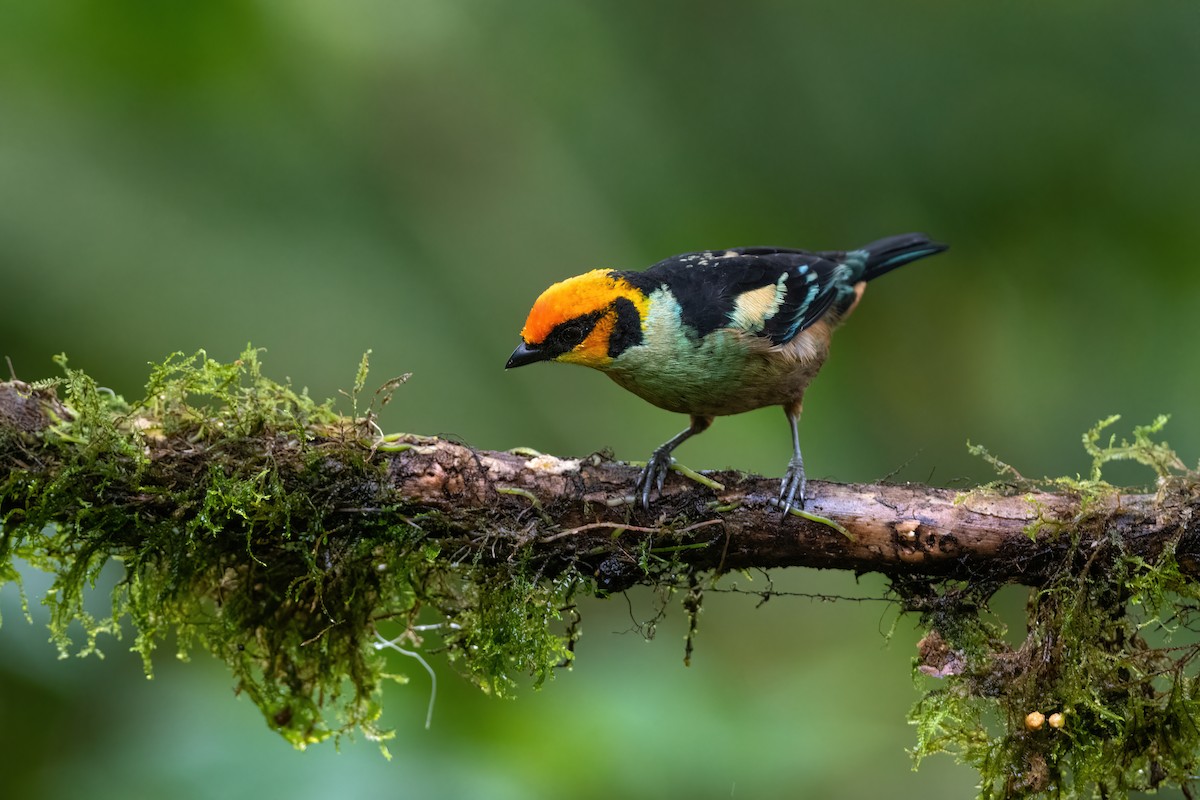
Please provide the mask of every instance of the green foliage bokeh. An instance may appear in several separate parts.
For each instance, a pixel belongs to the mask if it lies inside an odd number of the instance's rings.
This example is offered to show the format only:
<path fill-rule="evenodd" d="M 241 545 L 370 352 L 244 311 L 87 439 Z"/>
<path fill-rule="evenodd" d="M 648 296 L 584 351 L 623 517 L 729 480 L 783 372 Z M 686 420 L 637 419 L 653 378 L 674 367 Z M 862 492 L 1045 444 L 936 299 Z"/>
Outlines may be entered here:
<path fill-rule="evenodd" d="M 384 428 L 460 437 L 476 445 L 581 455 L 609 446 L 620 458 L 640 458 L 684 425 L 583 369 L 501 370 L 532 299 L 551 281 L 598 266 L 638 267 L 679 251 L 742 244 L 851 247 L 889 233 L 923 229 L 953 249 L 874 283 L 808 398 L 801 433 L 812 477 L 972 483 L 992 476 L 964 447 L 979 441 L 1029 475 L 1087 472 L 1078 434 L 1114 412 L 1134 421 L 1172 413 L 1170 443 L 1191 462 L 1200 447 L 1195 405 L 1200 191 L 1197 8 L 1193 3 L 983 4 L 579 3 L 410 0 L 10 3 L 0 9 L 0 346 L 23 379 L 51 375 L 56 352 L 121 393 L 136 396 L 148 362 L 203 348 L 228 361 L 249 341 L 267 348 L 273 372 L 323 398 L 350 386 L 360 353 L 372 348 L 374 376 L 415 373 L 383 415 Z M 479 696 L 444 667 L 432 732 L 424 732 L 425 673 L 397 660 L 413 681 L 388 696 L 396 759 L 388 765 L 369 742 L 296 754 L 263 729 L 252 706 L 227 696 L 227 675 L 165 660 L 149 685 L 125 643 L 101 641 L 107 660 L 56 664 L 42 625 L 24 625 L 13 586 L 0 591 L 0 762 L 14 797 L 72 797 L 101 766 L 123 779 L 86 789 L 93 796 L 325 796 L 334 791 L 432 796 L 865 797 L 882 792 L 951 798 L 971 793 L 971 772 L 933 759 L 909 773 L 912 632 L 906 623 L 885 643 L 893 612 L 884 605 L 708 597 L 691 668 L 682 667 L 683 615 L 669 617 L 648 646 L 631 628 L 654 612 L 651 597 L 594 601 L 573 670 L 512 703 Z M 693 468 L 736 466 L 779 475 L 789 452 L 782 414 L 763 411 L 719 422 L 677 454 Z M 780 587 L 878 596 L 878 579 L 799 572 L 774 575 Z M 27 587 L 39 620 L 37 579 Z"/>

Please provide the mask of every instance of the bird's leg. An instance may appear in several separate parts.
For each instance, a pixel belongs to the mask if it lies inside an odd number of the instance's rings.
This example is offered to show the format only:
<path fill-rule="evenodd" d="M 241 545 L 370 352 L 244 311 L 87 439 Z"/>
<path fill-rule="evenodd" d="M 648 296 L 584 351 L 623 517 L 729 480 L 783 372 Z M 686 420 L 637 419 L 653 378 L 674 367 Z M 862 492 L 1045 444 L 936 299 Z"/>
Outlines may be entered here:
<path fill-rule="evenodd" d="M 779 502 L 785 519 L 796 501 L 795 506 L 802 511 L 805 503 L 806 476 L 798 437 L 798 421 L 802 405 L 798 403 L 785 405 L 784 409 L 788 420 L 792 436 L 793 454 L 781 483 Z"/>
<path fill-rule="evenodd" d="M 681 432 L 654 450 L 646 465 L 639 476 L 635 488 L 635 493 L 644 508 L 648 510 L 651 493 L 660 493 L 673 461 L 671 454 L 676 447 L 689 438 L 706 430 L 712 423 L 713 417 L 692 415 L 690 427 Z"/>

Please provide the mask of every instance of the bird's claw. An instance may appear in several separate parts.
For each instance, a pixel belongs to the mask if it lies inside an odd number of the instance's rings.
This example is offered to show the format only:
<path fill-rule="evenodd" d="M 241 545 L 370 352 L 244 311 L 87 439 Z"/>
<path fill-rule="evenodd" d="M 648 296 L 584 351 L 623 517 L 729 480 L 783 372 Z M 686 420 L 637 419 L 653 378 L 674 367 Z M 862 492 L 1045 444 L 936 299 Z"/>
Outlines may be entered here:
<path fill-rule="evenodd" d="M 786 519 L 793 509 L 803 510 L 805 505 L 806 476 L 802 460 L 793 458 L 788 467 L 782 479 L 778 503 L 782 510 L 782 518 Z"/>
<path fill-rule="evenodd" d="M 661 494 L 668 473 L 675 460 L 670 456 L 669 451 L 655 450 L 640 474 L 635 487 L 635 495 L 644 509 L 649 510 L 649 505 L 652 494 Z"/>

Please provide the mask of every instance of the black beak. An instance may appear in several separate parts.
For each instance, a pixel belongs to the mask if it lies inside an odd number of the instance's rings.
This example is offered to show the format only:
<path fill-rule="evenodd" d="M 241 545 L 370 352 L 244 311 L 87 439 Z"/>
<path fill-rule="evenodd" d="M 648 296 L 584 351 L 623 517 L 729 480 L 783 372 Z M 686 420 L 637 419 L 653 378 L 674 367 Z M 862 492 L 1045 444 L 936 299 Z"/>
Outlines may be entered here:
<path fill-rule="evenodd" d="M 522 342 L 514 351 L 505 365 L 505 369 L 517 367 L 540 361 L 549 360 L 555 356 L 544 349 L 531 348 Z"/>

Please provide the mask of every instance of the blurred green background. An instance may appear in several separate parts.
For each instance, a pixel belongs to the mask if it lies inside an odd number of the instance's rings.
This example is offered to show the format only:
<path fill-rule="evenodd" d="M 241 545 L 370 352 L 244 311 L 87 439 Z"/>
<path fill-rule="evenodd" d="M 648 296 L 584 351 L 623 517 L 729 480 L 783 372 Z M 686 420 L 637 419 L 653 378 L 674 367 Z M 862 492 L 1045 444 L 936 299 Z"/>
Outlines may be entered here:
<path fill-rule="evenodd" d="M 248 341 L 266 348 L 266 370 L 326 397 L 351 384 L 360 353 L 373 347 L 373 382 L 414 372 L 383 416 L 383 428 L 443 435 L 493 449 L 523 445 L 570 456 L 611 448 L 619 458 L 638 459 L 685 425 L 584 369 L 551 366 L 502 371 L 532 299 L 550 282 L 597 266 L 637 268 L 679 251 L 753 244 L 844 249 L 893 233 L 922 229 L 953 249 L 874 283 L 808 398 L 801 433 L 811 477 L 853 481 L 891 478 L 961 486 L 990 477 L 963 445 L 979 441 L 1030 476 L 1087 470 L 1079 434 L 1110 412 L 1126 415 L 1120 429 L 1172 412 L 1167 437 L 1190 463 L 1200 454 L 1197 363 L 1200 230 L 1200 8 L 1194 3 L 805 3 L 224 0 L 0 4 L 0 350 L 25 380 L 49 376 L 58 351 L 125 396 L 137 396 L 149 363 L 177 349 L 231 360 Z M 21 620 L 16 586 L 0 589 L 0 764 L 6 797 L 223 798 L 363 796 L 531 798 L 972 796 L 974 774 L 942 757 L 910 772 L 913 626 L 883 604 L 708 596 L 692 667 L 683 667 L 682 616 L 676 608 L 649 644 L 630 628 L 654 612 L 647 594 L 586 603 L 576 668 L 512 702 L 483 697 L 437 661 L 440 689 L 432 731 L 422 729 L 429 678 L 416 665 L 396 662 L 414 680 L 389 694 L 385 722 L 399 730 L 390 764 L 362 739 L 292 752 L 207 657 L 177 664 L 166 650 L 150 683 L 124 642 L 107 642 L 107 659 L 57 663 L 36 606 L 46 581 L 29 576 L 35 626 Z M 770 409 L 724 420 L 677 453 L 689 466 L 782 473 L 789 449 L 783 414 Z M 774 575 L 778 588 L 878 597 L 879 578 L 788 570 Z M 1130 468 L 1112 478 L 1141 484 L 1150 476 Z"/>

